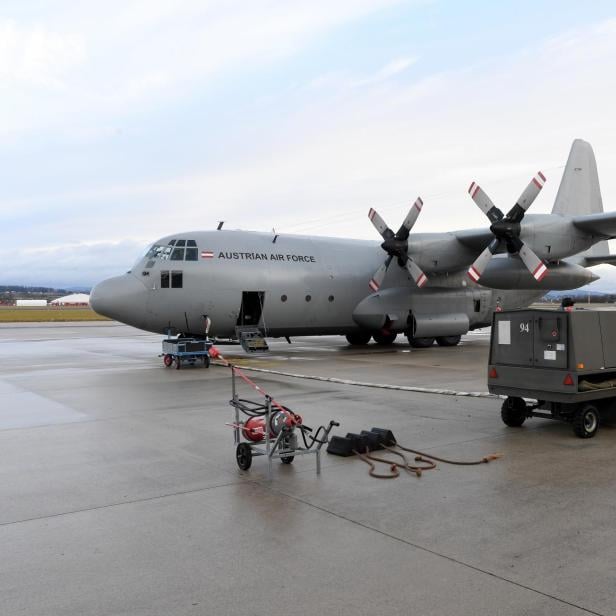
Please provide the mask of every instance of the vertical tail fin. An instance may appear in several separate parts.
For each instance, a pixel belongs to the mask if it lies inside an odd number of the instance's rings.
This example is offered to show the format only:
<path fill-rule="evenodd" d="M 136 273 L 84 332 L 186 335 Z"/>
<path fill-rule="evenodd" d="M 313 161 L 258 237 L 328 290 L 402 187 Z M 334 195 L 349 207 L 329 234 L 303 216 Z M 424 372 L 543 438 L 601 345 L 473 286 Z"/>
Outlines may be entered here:
<path fill-rule="evenodd" d="M 591 145 L 584 140 L 576 139 L 572 145 L 553 208 L 552 213 L 564 216 L 572 216 L 604 212 L 595 157 Z M 605 255 L 609 254 L 609 246 L 607 241 L 600 241 L 579 256 Z"/>

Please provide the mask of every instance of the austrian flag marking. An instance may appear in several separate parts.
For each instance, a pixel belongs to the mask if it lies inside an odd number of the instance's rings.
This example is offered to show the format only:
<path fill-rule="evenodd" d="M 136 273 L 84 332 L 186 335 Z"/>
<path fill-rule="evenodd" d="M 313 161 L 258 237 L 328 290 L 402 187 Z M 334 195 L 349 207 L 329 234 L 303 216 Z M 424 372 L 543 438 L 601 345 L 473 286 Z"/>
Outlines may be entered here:
<path fill-rule="evenodd" d="M 211 259 L 215 256 L 214 255 L 213 251 L 205 250 L 201 252 L 201 258 L 204 259 Z"/>

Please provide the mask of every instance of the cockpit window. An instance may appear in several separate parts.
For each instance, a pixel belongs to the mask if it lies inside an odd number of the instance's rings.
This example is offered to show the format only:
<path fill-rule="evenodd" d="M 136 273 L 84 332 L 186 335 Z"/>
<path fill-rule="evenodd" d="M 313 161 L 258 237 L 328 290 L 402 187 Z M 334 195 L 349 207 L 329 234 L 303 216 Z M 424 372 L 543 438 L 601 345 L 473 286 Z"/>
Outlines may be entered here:
<path fill-rule="evenodd" d="M 173 250 L 171 254 L 171 260 L 176 261 L 180 261 L 184 260 L 184 253 L 185 249 L 182 247 L 178 247 L 176 246 Z"/>
<path fill-rule="evenodd" d="M 148 261 L 157 260 L 165 261 L 169 260 L 174 261 L 198 261 L 198 248 L 195 240 L 173 239 L 166 245 L 153 245 L 147 252 L 145 257 Z"/>

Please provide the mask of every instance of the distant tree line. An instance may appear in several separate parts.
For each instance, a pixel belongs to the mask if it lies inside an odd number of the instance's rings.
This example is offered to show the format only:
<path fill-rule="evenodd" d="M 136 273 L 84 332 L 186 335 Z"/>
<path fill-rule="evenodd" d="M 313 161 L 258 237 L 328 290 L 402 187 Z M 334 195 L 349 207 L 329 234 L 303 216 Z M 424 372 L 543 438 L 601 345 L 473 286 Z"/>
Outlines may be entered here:
<path fill-rule="evenodd" d="M 33 286 L 33 287 L 17 285 L 0 285 L 0 304 L 5 305 L 12 305 L 18 299 L 45 299 L 49 301 L 70 293 L 66 290 L 40 286 Z"/>

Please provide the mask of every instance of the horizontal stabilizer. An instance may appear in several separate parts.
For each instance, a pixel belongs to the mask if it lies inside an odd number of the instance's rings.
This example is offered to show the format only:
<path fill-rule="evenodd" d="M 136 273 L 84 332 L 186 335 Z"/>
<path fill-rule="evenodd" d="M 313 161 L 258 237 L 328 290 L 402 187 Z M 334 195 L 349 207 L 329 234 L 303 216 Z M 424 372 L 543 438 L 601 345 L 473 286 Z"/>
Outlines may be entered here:
<path fill-rule="evenodd" d="M 583 257 L 583 261 L 582 266 L 589 267 L 602 264 L 607 264 L 616 266 L 616 255 L 606 254 L 608 255 L 599 255 L 587 256 Z"/>
<path fill-rule="evenodd" d="M 607 239 L 616 238 L 616 212 L 610 212 L 606 213 L 599 213 L 572 217 L 573 224 L 579 229 L 595 236 Z"/>

